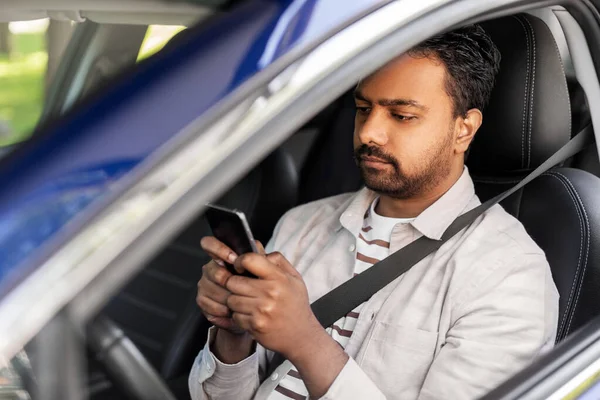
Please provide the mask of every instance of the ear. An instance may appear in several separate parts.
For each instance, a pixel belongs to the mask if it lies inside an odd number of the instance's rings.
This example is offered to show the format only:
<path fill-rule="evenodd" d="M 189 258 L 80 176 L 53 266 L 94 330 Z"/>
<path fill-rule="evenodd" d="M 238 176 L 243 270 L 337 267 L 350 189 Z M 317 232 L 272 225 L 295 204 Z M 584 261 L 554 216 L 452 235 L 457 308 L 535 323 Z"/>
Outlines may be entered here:
<path fill-rule="evenodd" d="M 480 110 L 475 108 L 467 111 L 466 115 L 463 117 L 459 117 L 457 121 L 458 134 L 456 137 L 455 148 L 455 152 L 459 154 L 464 154 L 468 149 L 477 131 L 482 123 L 483 117 Z"/>

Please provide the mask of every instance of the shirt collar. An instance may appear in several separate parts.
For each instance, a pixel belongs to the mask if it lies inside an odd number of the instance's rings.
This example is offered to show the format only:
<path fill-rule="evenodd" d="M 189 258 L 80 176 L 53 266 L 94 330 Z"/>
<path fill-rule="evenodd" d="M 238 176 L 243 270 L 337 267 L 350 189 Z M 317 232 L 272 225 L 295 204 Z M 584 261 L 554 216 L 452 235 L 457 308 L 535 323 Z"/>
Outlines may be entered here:
<path fill-rule="evenodd" d="M 339 229 L 343 227 L 350 231 L 357 237 L 358 233 L 362 226 L 366 213 L 368 213 L 370 206 L 377 196 L 376 193 L 366 188 L 363 188 L 354 195 L 347 207 L 341 215 L 339 220 L 341 225 Z"/>
<path fill-rule="evenodd" d="M 431 239 L 440 240 L 444 232 L 455 219 L 464 212 L 475 195 L 474 185 L 468 171 L 467 167 L 465 167 L 462 175 L 448 191 L 434 203 L 413 220 L 410 224 L 422 234 Z M 348 206 L 340 217 L 340 227 L 346 228 L 356 236 L 362 226 L 363 220 L 377 194 L 367 188 L 363 188 L 353 197 Z"/>
<path fill-rule="evenodd" d="M 440 240 L 443 234 L 453 221 L 464 212 L 475 195 L 474 185 L 466 166 L 461 176 L 449 190 L 433 204 L 425 210 L 411 223 L 413 227 L 419 231 L 425 236 L 431 239 Z"/>

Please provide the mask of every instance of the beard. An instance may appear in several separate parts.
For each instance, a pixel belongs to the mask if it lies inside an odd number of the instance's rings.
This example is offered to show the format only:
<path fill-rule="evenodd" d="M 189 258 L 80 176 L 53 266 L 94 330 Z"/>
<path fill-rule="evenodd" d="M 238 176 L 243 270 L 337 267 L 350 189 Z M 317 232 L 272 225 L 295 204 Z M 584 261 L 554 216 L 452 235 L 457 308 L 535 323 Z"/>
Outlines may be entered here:
<path fill-rule="evenodd" d="M 354 158 L 360 170 L 362 178 L 367 188 L 379 194 L 398 199 L 408 199 L 427 192 L 438 185 L 451 173 L 451 153 L 449 149 L 452 142 L 452 135 L 448 134 L 448 138 L 424 157 L 420 167 L 416 173 L 409 175 L 403 171 L 401 163 L 393 156 L 384 152 L 381 148 L 364 144 L 355 149 Z M 388 163 L 392 168 L 387 168 L 383 171 L 365 166 L 362 157 L 369 156 L 378 158 Z"/>

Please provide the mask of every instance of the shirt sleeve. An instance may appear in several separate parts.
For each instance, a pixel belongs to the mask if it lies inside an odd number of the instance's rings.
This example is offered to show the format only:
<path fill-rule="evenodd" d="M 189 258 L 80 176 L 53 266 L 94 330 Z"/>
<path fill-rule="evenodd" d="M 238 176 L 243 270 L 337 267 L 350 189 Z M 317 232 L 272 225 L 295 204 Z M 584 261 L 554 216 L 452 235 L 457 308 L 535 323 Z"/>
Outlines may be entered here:
<path fill-rule="evenodd" d="M 375 384 L 358 365 L 352 358 L 349 358 L 346 364 L 334 381 L 327 392 L 320 400 L 350 400 L 359 399 L 382 400 L 386 399 L 385 395 L 379 390 Z"/>
<path fill-rule="evenodd" d="M 539 354 L 554 344 L 558 315 L 558 295 L 545 257 L 538 254 L 522 255 L 497 269 L 476 286 L 462 304 L 457 304 L 455 322 L 448 332 L 445 341 L 431 365 L 419 395 L 418 400 L 452 399 L 457 400 L 477 398 L 499 385 L 516 371 L 526 366 Z"/>
<path fill-rule="evenodd" d="M 188 383 L 192 400 L 251 400 L 259 385 L 259 355 L 255 352 L 245 359 L 236 364 L 224 364 L 217 359 L 210 350 L 209 345 L 216 332 L 216 328 L 210 328 L 207 342 L 197 357 L 191 370 Z"/>

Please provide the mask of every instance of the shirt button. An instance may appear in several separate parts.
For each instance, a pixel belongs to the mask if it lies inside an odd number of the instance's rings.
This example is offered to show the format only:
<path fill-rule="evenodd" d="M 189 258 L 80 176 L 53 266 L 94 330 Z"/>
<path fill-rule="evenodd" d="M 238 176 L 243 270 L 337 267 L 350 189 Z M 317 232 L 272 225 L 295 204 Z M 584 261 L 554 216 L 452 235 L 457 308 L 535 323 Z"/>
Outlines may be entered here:
<path fill-rule="evenodd" d="M 209 373 L 212 369 L 212 368 L 208 361 L 206 363 L 206 368 Z"/>
<path fill-rule="evenodd" d="M 271 375 L 270 379 L 273 381 L 275 381 L 279 378 L 279 374 L 276 372 L 275 372 Z"/>
<path fill-rule="evenodd" d="M 351 244 L 349 247 L 349 251 L 352 252 L 354 252 L 356 248 L 355 244 Z"/>

